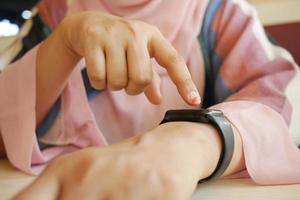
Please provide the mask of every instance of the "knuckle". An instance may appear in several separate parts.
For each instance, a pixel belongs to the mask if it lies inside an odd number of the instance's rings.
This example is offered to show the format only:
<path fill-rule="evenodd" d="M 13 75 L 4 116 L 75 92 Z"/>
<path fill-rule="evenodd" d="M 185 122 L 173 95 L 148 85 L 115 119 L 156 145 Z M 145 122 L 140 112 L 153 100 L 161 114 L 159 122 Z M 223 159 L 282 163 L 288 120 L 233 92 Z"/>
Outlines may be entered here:
<path fill-rule="evenodd" d="M 84 35 L 90 37 L 94 37 L 99 35 L 100 34 L 100 30 L 99 27 L 95 26 L 91 26 L 89 23 L 85 23 L 83 27 Z"/>
<path fill-rule="evenodd" d="M 99 20 L 97 16 L 95 16 L 89 12 L 85 13 L 79 14 L 78 19 L 79 17 L 79 27 L 78 27 L 84 37 L 93 37 L 97 36 L 103 32 L 103 26 L 99 25 Z"/>
<path fill-rule="evenodd" d="M 92 86 L 97 89 L 102 89 L 104 88 L 106 84 L 105 83 L 105 79 L 104 75 L 99 75 L 91 74 L 93 75 L 89 75 L 89 79 Z"/>
<path fill-rule="evenodd" d="M 124 86 L 125 88 L 127 84 L 127 80 L 119 79 L 115 79 L 113 80 L 108 82 L 108 88 L 112 90 L 120 90 L 124 88 Z"/>
<path fill-rule="evenodd" d="M 111 22 L 104 25 L 105 32 L 106 31 L 108 33 L 112 33 L 115 28 L 116 28 L 116 24 L 113 22 Z"/>
<path fill-rule="evenodd" d="M 135 76 L 132 77 L 131 80 L 133 84 L 141 86 L 145 86 L 151 83 L 152 79 L 152 74 L 148 73 L 149 74 L 143 74 Z"/>
<path fill-rule="evenodd" d="M 104 28 L 107 33 L 112 34 L 120 34 L 118 33 L 123 32 L 124 34 L 124 31 L 129 33 L 132 37 L 136 37 L 136 34 L 135 27 L 134 23 L 128 20 L 122 19 L 119 19 L 111 21 L 110 22 L 105 24 Z"/>
<path fill-rule="evenodd" d="M 89 76 L 90 81 L 93 82 L 97 82 L 95 83 L 99 82 L 102 82 L 104 80 L 104 76 L 100 74 L 95 75 L 97 74 L 93 74 Z"/>
<path fill-rule="evenodd" d="M 129 95 L 136 95 L 142 92 L 135 90 L 130 87 L 126 87 L 125 90 L 125 92 Z"/>
<path fill-rule="evenodd" d="M 132 33 L 133 39 L 136 39 L 149 40 L 149 37 L 151 37 L 151 35 L 161 35 L 161 33 L 159 29 L 155 26 L 142 21 L 136 20 L 132 20 L 128 21 L 128 30 Z"/>
<path fill-rule="evenodd" d="M 136 36 L 136 32 L 135 29 L 136 25 L 135 21 L 122 20 L 120 21 L 123 26 L 125 26 L 125 27 L 129 33 L 130 33 L 134 36 Z"/>
<path fill-rule="evenodd" d="M 147 23 L 141 21 L 132 19 L 133 20 L 128 20 L 126 21 L 127 25 L 133 27 L 131 28 L 136 28 L 142 26 L 144 26 L 142 25 Z"/>

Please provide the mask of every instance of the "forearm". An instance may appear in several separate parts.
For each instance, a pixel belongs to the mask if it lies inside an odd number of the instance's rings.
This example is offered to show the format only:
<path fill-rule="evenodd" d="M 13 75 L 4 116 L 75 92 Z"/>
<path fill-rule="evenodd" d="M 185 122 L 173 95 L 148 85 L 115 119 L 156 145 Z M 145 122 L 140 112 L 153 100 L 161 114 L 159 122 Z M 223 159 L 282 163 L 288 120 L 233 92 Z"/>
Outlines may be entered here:
<path fill-rule="evenodd" d="M 74 67 L 79 60 L 79 56 L 75 56 L 65 45 L 61 39 L 57 31 L 54 31 L 46 40 L 41 43 L 37 52 L 36 61 L 36 121 L 38 125 L 42 120 L 61 93 L 62 90 L 65 86 L 65 84 Z M 0 130 L 0 158 L 5 157 L 6 153 L 4 143 L 4 139 Z"/>
<path fill-rule="evenodd" d="M 6 157 L 5 156 L 6 154 L 4 144 L 2 137 L 1 131 L 0 133 L 0 158 Z"/>
<path fill-rule="evenodd" d="M 36 112 L 37 114 L 36 119 L 38 125 L 42 120 L 61 93 L 66 83 L 69 76 L 80 58 L 79 56 L 75 54 L 69 49 L 67 47 L 58 30 L 55 30 L 40 46 L 38 50 L 37 56 L 36 67 L 36 84 L 37 88 L 36 96 Z"/>

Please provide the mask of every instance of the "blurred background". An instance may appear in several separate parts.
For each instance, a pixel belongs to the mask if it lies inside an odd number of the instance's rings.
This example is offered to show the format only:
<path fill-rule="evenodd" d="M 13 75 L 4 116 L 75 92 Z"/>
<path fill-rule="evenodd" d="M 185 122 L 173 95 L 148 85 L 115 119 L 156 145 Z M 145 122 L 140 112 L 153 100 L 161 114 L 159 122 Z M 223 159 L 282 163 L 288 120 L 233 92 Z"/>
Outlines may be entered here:
<path fill-rule="evenodd" d="M 279 44 L 287 49 L 291 52 L 298 63 L 300 63 L 300 0 L 247 0 L 255 6 L 258 11 L 259 16 L 265 26 L 266 30 L 271 34 L 273 38 L 279 42 Z"/>
<path fill-rule="evenodd" d="M 15 35 L 18 31 L 18 27 L 20 27 L 24 21 L 24 20 L 28 18 L 30 13 L 31 8 L 39 1 L 37 0 L 1 0 L 0 3 L 0 36 L 6 36 Z"/>

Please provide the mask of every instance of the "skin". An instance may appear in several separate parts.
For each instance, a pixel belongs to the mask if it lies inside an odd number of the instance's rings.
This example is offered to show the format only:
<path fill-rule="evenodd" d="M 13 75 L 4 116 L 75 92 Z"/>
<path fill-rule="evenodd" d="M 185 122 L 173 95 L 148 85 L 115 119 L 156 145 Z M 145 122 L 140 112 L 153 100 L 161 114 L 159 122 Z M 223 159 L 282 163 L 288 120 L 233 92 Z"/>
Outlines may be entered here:
<path fill-rule="evenodd" d="M 208 124 L 185 122 L 173 122 L 158 126 L 147 132 L 113 145 L 105 147 L 91 147 L 67 155 L 61 156 L 50 163 L 45 171 L 29 186 L 13 198 L 19 200 L 26 199 L 70 199 L 133 200 L 137 199 L 178 200 L 189 199 L 199 180 L 209 176 L 214 170 L 218 162 L 222 147 L 221 141 L 217 130 Z M 155 27 L 138 21 L 129 21 L 113 16 L 97 12 L 85 12 L 78 15 L 67 17 L 44 42 L 40 45 L 37 56 L 37 97 L 36 102 L 37 124 L 41 122 L 51 106 L 61 93 L 71 73 L 79 60 L 84 56 L 87 66 L 88 74 L 93 87 L 100 89 L 107 88 L 111 90 L 119 90 L 123 89 L 130 95 L 144 93 L 150 102 L 158 105 L 162 98 L 160 91 L 160 82 L 159 75 L 151 68 L 150 58 L 155 58 L 159 64 L 167 70 L 183 99 L 190 105 L 200 105 L 200 97 L 190 75 L 183 58 L 177 52 Z M 235 147 L 233 159 L 223 176 L 237 172 L 245 168 L 241 140 L 238 132 L 233 126 L 235 137 Z"/>
<path fill-rule="evenodd" d="M 2 158 L 6 156 L 6 154 L 4 145 L 1 133 L 0 131 L 0 158 Z"/>

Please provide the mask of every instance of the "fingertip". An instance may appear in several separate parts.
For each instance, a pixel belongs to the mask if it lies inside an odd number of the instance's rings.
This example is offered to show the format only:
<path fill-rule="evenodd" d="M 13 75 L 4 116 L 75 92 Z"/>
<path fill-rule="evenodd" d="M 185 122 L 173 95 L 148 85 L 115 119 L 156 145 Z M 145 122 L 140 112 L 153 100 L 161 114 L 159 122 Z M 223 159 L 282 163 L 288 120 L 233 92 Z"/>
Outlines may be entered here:
<path fill-rule="evenodd" d="M 188 102 L 190 105 L 194 105 L 195 106 L 200 105 L 201 101 L 201 98 L 198 92 L 199 91 L 194 91 L 194 90 L 190 92 L 189 91 L 188 98 Z"/>
<path fill-rule="evenodd" d="M 155 105 L 159 105 L 162 101 L 162 95 L 160 89 L 161 88 L 157 88 L 152 84 L 147 88 L 146 89 L 144 93 L 147 98 L 151 103 Z"/>
<path fill-rule="evenodd" d="M 147 98 L 152 104 L 157 105 L 161 104 L 162 100 L 162 96 L 160 92 L 146 92 L 145 90 L 145 95 Z"/>
<path fill-rule="evenodd" d="M 162 100 L 162 97 L 160 96 L 156 96 L 158 97 L 153 98 L 151 102 L 152 104 L 157 105 L 161 104 Z"/>

